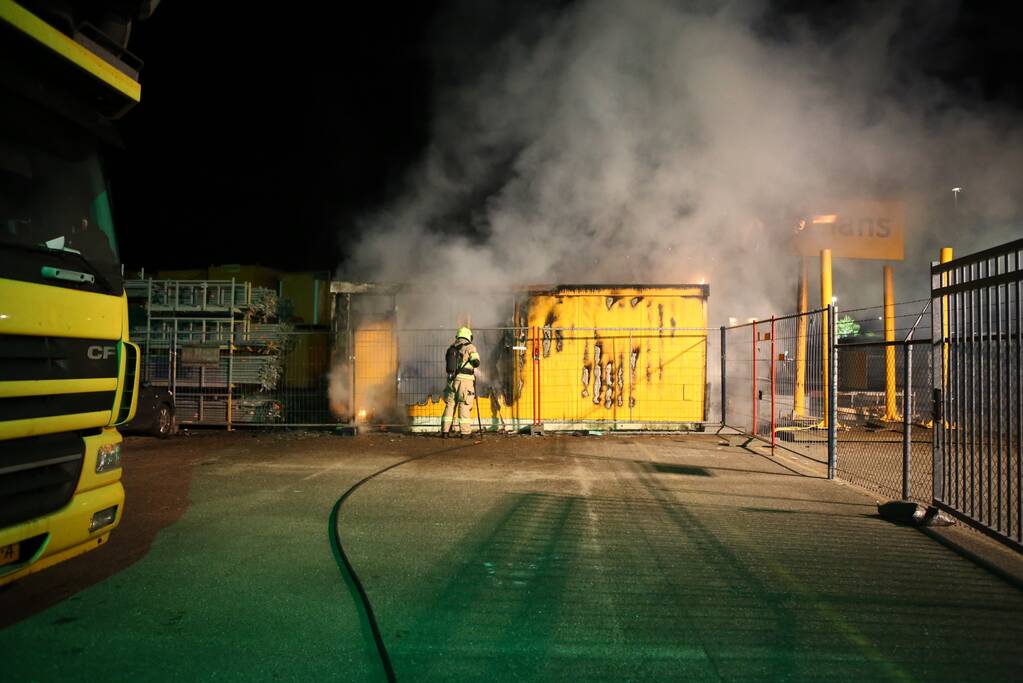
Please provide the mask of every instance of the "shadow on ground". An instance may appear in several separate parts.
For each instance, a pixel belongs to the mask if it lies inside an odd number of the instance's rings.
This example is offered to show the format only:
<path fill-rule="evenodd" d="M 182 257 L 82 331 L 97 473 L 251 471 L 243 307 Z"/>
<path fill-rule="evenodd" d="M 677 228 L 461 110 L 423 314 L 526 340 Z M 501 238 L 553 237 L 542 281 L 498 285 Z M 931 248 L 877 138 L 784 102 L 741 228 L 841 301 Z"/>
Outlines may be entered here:
<path fill-rule="evenodd" d="M 644 463 L 624 457 L 609 490 L 627 488 L 629 496 L 534 493 L 502 494 L 457 545 L 416 580 L 415 610 L 392 605 L 380 615 L 399 680 L 566 679 L 809 680 L 1013 680 L 1019 675 L 1021 594 L 912 530 L 893 528 L 853 508 L 820 511 L 714 503 L 680 482 L 673 491 L 664 479 L 707 478 L 711 466 Z"/>
<path fill-rule="evenodd" d="M 0 629 L 23 620 L 67 599 L 73 600 L 78 592 L 118 574 L 145 556 L 160 530 L 178 521 L 188 508 L 188 495 L 194 465 L 204 457 L 185 438 L 169 443 L 146 437 L 128 437 L 124 444 L 124 468 L 122 480 L 126 493 L 124 517 L 106 545 L 69 561 L 0 588 Z M 164 457 L 150 459 L 146 456 L 159 450 Z M 166 458 L 168 450 L 180 451 L 175 458 Z"/>

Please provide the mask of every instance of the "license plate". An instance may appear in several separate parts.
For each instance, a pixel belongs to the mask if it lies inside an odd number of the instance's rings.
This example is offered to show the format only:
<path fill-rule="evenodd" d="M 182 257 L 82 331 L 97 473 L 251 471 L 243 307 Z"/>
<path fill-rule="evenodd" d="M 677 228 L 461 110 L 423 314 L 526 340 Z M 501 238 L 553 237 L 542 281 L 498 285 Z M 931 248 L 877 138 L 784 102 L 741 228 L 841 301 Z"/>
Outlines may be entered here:
<path fill-rule="evenodd" d="M 0 546 L 0 566 L 6 565 L 16 562 L 20 559 L 20 543 L 15 543 L 10 545 Z"/>

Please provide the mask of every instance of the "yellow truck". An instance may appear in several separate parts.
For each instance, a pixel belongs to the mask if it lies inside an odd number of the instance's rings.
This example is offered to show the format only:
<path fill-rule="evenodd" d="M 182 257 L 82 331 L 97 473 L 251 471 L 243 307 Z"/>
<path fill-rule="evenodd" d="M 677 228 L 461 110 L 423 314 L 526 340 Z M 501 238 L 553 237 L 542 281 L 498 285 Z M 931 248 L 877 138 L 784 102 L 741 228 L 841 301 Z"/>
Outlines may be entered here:
<path fill-rule="evenodd" d="M 128 31 L 123 29 L 120 42 L 65 13 L 67 4 L 32 2 L 33 12 L 10 0 L 0 0 L 0 586 L 104 544 L 124 513 L 124 490 L 121 484 L 121 437 L 116 428 L 133 417 L 138 386 L 139 349 L 128 341 L 127 305 L 100 149 L 117 138 L 111 123 L 140 99 L 137 69 L 129 65 L 124 47 Z"/>

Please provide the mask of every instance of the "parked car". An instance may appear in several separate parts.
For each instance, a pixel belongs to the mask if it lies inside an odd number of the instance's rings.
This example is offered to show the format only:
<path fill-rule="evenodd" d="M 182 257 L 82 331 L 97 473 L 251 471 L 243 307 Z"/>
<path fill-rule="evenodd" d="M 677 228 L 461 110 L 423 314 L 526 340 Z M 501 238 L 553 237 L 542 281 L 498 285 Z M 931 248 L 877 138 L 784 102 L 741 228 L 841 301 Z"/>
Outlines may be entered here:
<path fill-rule="evenodd" d="M 136 415 L 132 421 L 119 428 L 121 432 L 129 434 L 146 434 L 161 438 L 166 438 L 173 432 L 175 406 L 173 394 L 165 388 L 153 386 L 148 382 L 142 381 L 140 385 Z"/>

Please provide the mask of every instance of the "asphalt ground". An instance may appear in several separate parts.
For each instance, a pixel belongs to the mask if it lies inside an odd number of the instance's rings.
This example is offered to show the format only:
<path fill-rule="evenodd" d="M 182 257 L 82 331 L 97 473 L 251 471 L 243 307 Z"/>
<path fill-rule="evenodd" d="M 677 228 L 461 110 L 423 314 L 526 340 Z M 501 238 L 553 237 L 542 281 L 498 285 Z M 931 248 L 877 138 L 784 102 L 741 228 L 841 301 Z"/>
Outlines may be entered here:
<path fill-rule="evenodd" d="M 711 435 L 643 437 L 488 437 L 481 443 L 395 435 L 341 437 L 322 433 L 206 433 L 167 441 L 129 438 L 125 454 L 126 516 L 106 547 L 0 590 L 0 677 L 4 680 L 381 680 L 384 675 L 359 604 L 339 571 L 329 545 L 328 513 L 349 486 L 381 468 L 415 457 L 358 488 L 339 513 L 339 535 L 369 595 L 399 680 L 921 680 L 976 681 L 1020 680 L 1023 667 L 1023 592 L 914 529 L 895 526 L 878 518 L 874 501 L 851 487 L 829 482 L 788 454 L 751 451 Z"/>

